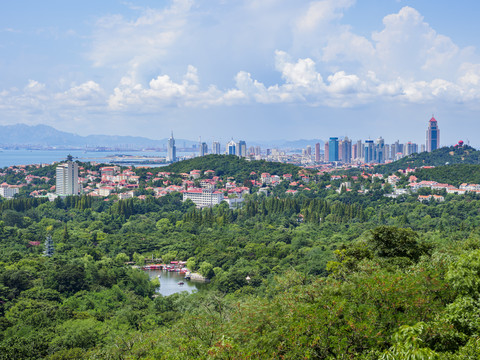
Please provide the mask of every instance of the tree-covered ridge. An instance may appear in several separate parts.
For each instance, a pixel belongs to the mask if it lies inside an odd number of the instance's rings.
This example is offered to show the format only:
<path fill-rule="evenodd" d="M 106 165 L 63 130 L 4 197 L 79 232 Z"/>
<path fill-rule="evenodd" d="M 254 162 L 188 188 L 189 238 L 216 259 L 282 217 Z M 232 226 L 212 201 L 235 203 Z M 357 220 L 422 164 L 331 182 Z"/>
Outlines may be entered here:
<path fill-rule="evenodd" d="M 242 181 L 249 178 L 252 171 L 257 174 L 266 173 L 275 174 L 281 176 L 288 173 L 297 178 L 299 171 L 308 171 L 294 165 L 275 162 L 270 162 L 262 160 L 255 160 L 247 161 L 246 159 L 233 155 L 211 155 L 202 157 L 198 157 L 191 159 L 178 162 L 162 168 L 162 171 L 178 173 L 187 173 L 194 169 L 203 171 L 210 170 L 214 170 L 216 175 L 221 177 L 226 176 L 233 177 L 238 181 Z"/>
<path fill-rule="evenodd" d="M 440 166 L 433 168 L 424 168 L 416 169 L 415 176 L 420 180 L 436 181 L 442 183 L 447 183 L 458 187 L 461 183 L 480 184 L 480 165 L 466 164 L 451 164 L 453 165 Z"/>
<path fill-rule="evenodd" d="M 311 177 L 309 183 L 283 181 L 271 189 L 271 196 L 255 192 L 247 196 L 243 208 L 231 210 L 225 202 L 212 208 L 198 209 L 176 192 L 157 198 L 150 195 L 124 200 L 86 196 L 59 198 L 54 201 L 26 198 L 7 200 L 0 203 L 0 359 L 301 359 L 403 359 L 408 358 L 477 359 L 480 328 L 478 324 L 479 304 L 480 195 L 446 196 L 444 202 L 419 203 L 417 194 L 405 194 L 395 198 L 384 197 L 390 185 L 380 177 L 334 177 L 326 175 Z M 155 286 L 144 273 L 130 266 L 129 261 L 140 263 L 153 257 L 165 261 L 186 260 L 188 268 L 211 278 L 210 284 L 195 294 L 153 297 Z M 54 246 L 53 257 L 43 257 L 45 238 L 51 236 Z M 156 178 L 151 169 L 138 169 L 144 185 Z M 304 189 L 293 195 L 284 194 L 287 188 Z M 249 175 L 249 161 L 238 166 Z M 281 175 L 288 171 L 266 171 Z M 408 179 L 402 175 L 400 182 L 406 183 Z"/>
<path fill-rule="evenodd" d="M 480 164 L 480 151 L 477 150 L 467 145 L 455 146 L 445 147 L 429 152 L 416 153 L 405 157 L 397 161 L 387 164 L 375 167 L 375 171 L 383 174 L 395 172 L 400 169 L 417 168 L 424 166 L 440 166 L 448 164 Z"/>

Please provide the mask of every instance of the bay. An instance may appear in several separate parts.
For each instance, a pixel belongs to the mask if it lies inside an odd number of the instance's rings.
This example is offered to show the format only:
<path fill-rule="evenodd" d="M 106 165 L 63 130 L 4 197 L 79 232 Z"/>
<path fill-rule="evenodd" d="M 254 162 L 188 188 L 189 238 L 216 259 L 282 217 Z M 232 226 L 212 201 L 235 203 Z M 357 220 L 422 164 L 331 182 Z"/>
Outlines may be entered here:
<path fill-rule="evenodd" d="M 68 155 L 72 155 L 74 159 L 83 162 L 88 162 L 93 161 L 101 163 L 114 164 L 118 163 L 123 166 L 130 165 L 136 165 L 136 159 L 129 161 L 123 156 L 146 157 L 150 157 L 154 160 L 166 156 L 166 152 L 158 151 L 96 151 L 74 150 L 26 150 L 23 149 L 19 150 L 0 150 L 0 168 L 16 165 L 45 164 L 51 164 L 55 162 L 65 161 Z M 178 152 L 178 157 L 188 157 L 192 156 L 192 152 Z M 139 166 L 150 166 L 152 167 L 165 166 L 165 164 L 137 164 Z"/>

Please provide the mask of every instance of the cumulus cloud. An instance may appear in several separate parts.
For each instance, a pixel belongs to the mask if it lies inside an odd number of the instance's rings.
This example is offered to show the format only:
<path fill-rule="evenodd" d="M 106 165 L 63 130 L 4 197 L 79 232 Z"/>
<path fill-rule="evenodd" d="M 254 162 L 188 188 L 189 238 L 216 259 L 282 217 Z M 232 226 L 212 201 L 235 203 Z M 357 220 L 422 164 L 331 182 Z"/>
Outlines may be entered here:
<path fill-rule="evenodd" d="M 132 19 L 128 19 L 120 15 L 113 15 L 102 17 L 97 21 L 93 37 L 93 42 L 89 57 L 93 62 L 94 66 L 99 67 L 111 66 L 125 68 L 130 71 L 131 76 L 136 76 L 138 71 L 146 64 L 162 60 L 175 43 L 178 38 L 182 35 L 193 0 L 173 0 L 170 6 L 164 9 L 143 9 L 141 15 Z"/>
<path fill-rule="evenodd" d="M 353 0 L 324 0 L 320 1 L 312 1 L 309 5 L 304 13 L 299 16 L 295 23 L 296 30 L 301 33 L 306 33 L 315 31 L 328 25 L 333 20 L 339 19 L 343 17 L 343 11 L 353 5 L 356 2 Z"/>
<path fill-rule="evenodd" d="M 437 33 L 424 19 L 418 11 L 410 7 L 404 7 L 397 12 L 383 17 L 383 28 L 367 36 L 356 34 L 349 26 L 341 23 L 343 13 L 353 6 L 355 0 L 333 0 L 311 1 L 293 14 L 294 21 L 283 23 L 292 33 L 291 47 L 285 50 L 276 50 L 271 56 L 270 71 L 276 71 L 275 76 L 265 77 L 265 73 L 252 71 L 248 65 L 232 72 L 226 86 L 220 86 L 210 79 L 201 80 L 194 56 L 191 63 L 182 67 L 183 75 L 170 71 L 162 71 L 160 65 L 152 72 L 151 63 L 161 63 L 172 50 L 179 39 L 185 35 L 186 29 L 202 25 L 188 23 L 191 14 L 200 9 L 193 6 L 193 0 L 173 0 L 166 9 L 137 9 L 141 15 L 130 19 L 117 15 L 102 17 L 96 24 L 90 58 L 96 67 L 121 67 L 121 74 L 110 88 L 99 82 L 88 80 L 61 90 L 51 90 L 44 84 L 31 79 L 22 90 L 0 90 L 0 108 L 7 109 L 21 107 L 29 111 L 88 111 L 153 113 L 165 108 L 200 108 L 246 104 L 270 104 L 293 103 L 311 106 L 348 107 L 380 101 L 420 104 L 437 102 L 472 103 L 480 99 L 480 65 L 471 57 L 472 49 L 462 49 L 447 36 Z M 250 14 L 285 6 L 286 0 L 269 0 L 264 2 L 250 1 L 242 2 Z M 297 42 L 311 45 L 310 54 L 298 56 Z M 209 53 L 210 61 L 222 65 L 215 53 Z M 246 58 L 251 54 L 242 46 L 237 52 Z"/>

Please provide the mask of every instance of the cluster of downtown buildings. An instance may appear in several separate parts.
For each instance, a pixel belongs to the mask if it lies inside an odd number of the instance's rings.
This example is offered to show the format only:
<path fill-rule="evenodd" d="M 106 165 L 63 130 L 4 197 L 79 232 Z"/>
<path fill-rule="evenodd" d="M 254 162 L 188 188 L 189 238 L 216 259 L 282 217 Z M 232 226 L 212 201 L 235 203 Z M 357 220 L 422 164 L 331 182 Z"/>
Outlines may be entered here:
<path fill-rule="evenodd" d="M 397 141 L 392 144 L 385 144 L 384 138 L 380 137 L 376 140 L 366 140 L 363 142 L 360 140 L 354 142 L 346 137 L 340 141 L 338 137 L 332 137 L 325 143 L 324 156 L 324 162 L 339 162 L 348 164 L 353 162 L 374 163 L 384 163 L 387 161 L 394 161 L 417 152 L 433 151 L 439 148 L 440 140 L 440 131 L 436 120 L 433 116 L 429 121 L 429 125 L 426 134 L 426 143 L 420 145 L 410 142 L 404 144 Z M 315 153 L 315 161 L 321 161 L 320 152 L 320 144 L 316 144 Z"/>
<path fill-rule="evenodd" d="M 302 156 L 318 163 L 381 163 L 394 160 L 418 152 L 437 150 L 440 144 L 440 131 L 436 120 L 433 116 L 429 121 L 429 125 L 426 134 L 426 143 L 420 146 L 410 142 L 403 144 L 397 142 L 387 145 L 381 137 L 376 140 L 359 141 L 354 142 L 346 137 L 342 139 L 331 137 L 328 142 L 325 142 L 324 153 L 320 152 L 320 143 L 315 144 L 315 153 L 313 154 L 310 146 L 303 150 Z M 78 164 L 69 158 L 67 162 L 58 165 L 56 169 L 56 196 L 76 195 L 82 192 L 81 186 L 78 175 Z M 285 155 L 276 150 L 267 150 L 266 154 L 262 154 L 259 146 L 247 148 L 246 142 L 242 140 L 236 142 L 232 140 L 225 145 L 225 154 L 255 159 L 265 158 L 269 160 L 282 161 L 282 156 L 287 160 Z M 171 162 L 177 161 L 175 141 L 172 134 L 168 141 L 166 161 Z M 0 187 L 1 197 L 12 197 L 18 193 L 18 189 L 3 183 Z M 221 144 L 214 140 L 210 154 L 221 154 Z M 200 157 L 208 153 L 208 144 L 200 142 Z"/>
<path fill-rule="evenodd" d="M 241 140 L 236 143 L 233 139 L 226 144 L 224 153 L 228 155 L 236 155 L 240 157 L 245 157 L 256 154 L 260 156 L 260 147 L 258 146 L 255 148 L 251 147 L 247 153 L 247 146 L 245 141 Z M 172 133 L 167 143 L 167 151 L 166 162 L 170 162 L 169 163 L 178 161 L 178 158 L 176 154 L 176 149 L 175 140 Z M 199 141 L 199 156 L 206 156 L 209 152 L 207 143 Z M 222 154 L 221 149 L 221 144 L 217 141 L 213 141 L 211 149 L 210 154 Z"/>
<path fill-rule="evenodd" d="M 324 145 L 323 150 L 320 143 L 316 143 L 313 152 L 311 146 L 307 146 L 303 151 L 301 156 L 287 155 L 284 152 L 277 149 L 267 149 L 264 153 L 259 146 L 247 148 L 246 142 L 242 140 L 236 142 L 232 140 L 225 145 L 225 151 L 221 152 L 221 143 L 214 140 L 210 153 L 206 142 L 200 142 L 198 155 L 203 156 L 209 154 L 219 154 L 236 155 L 240 157 L 247 157 L 253 159 L 263 159 L 284 162 L 300 163 L 307 164 L 312 162 L 319 163 L 340 163 L 344 164 L 361 163 L 383 163 L 396 160 L 414 153 L 437 150 L 440 146 L 440 132 L 437 121 L 433 116 L 430 120 L 426 134 L 426 140 L 425 144 L 418 144 L 411 142 L 401 143 L 397 140 L 394 144 L 386 144 L 383 138 L 353 141 L 347 137 L 341 139 L 337 137 L 331 137 Z M 177 161 L 175 141 L 172 134 L 167 144 L 167 153 L 166 162 L 172 162 Z"/>

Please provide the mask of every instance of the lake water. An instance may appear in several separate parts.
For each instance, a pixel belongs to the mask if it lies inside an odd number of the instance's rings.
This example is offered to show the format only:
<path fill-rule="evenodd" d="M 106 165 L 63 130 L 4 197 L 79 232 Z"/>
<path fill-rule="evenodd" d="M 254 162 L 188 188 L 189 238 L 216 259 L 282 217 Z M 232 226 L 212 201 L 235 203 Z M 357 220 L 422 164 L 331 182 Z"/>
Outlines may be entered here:
<path fill-rule="evenodd" d="M 146 270 L 151 278 L 158 277 L 160 274 L 160 287 L 157 292 L 164 296 L 172 295 L 172 294 L 184 291 L 191 293 L 195 291 L 206 284 L 192 281 L 188 281 L 184 280 L 184 274 L 174 272 L 170 272 L 159 270 Z M 184 282 L 184 285 L 179 285 L 178 282 Z"/>
<path fill-rule="evenodd" d="M 150 151 L 98 151 L 72 150 L 0 150 L 0 168 L 16 165 L 43 164 L 49 164 L 66 160 L 67 155 L 72 155 L 75 160 L 86 162 L 95 161 L 101 163 L 114 163 L 119 160 L 126 160 L 119 157 L 122 155 L 150 157 L 154 160 L 158 158 L 166 156 L 166 152 Z M 186 156 L 191 156 L 192 152 L 177 152 L 177 156 L 181 157 Z M 147 164 L 153 167 L 166 165 L 164 164 Z M 148 165 L 137 164 L 140 166 L 146 166 Z M 131 163 L 136 164 L 133 160 Z M 123 163 L 120 165 L 128 165 Z"/>

